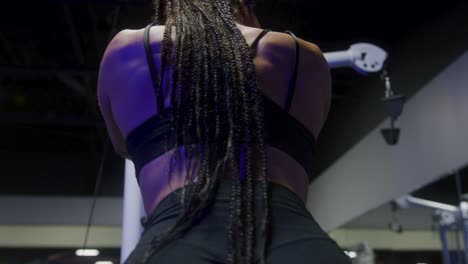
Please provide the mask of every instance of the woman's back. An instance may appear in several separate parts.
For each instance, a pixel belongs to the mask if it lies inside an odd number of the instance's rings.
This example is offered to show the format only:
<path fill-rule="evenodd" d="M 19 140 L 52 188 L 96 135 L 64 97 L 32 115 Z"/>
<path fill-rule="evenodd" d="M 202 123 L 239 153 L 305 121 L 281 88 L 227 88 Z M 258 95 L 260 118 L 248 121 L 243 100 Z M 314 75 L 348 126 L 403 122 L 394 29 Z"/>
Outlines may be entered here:
<path fill-rule="evenodd" d="M 156 100 L 143 43 L 143 29 L 139 30 L 125 30 L 116 35 L 108 47 L 102 62 L 99 83 L 99 97 L 101 107 L 115 150 L 122 155 L 126 155 L 125 139 L 137 127 L 157 113 Z M 289 113 L 309 130 L 316 138 L 325 120 L 329 109 L 331 81 L 328 68 L 319 48 L 313 44 L 300 40 L 300 51 L 301 55 L 298 66 L 298 75 L 294 95 Z M 289 34 L 270 32 L 260 40 L 254 59 L 254 63 L 259 87 L 264 95 L 284 109 L 290 81 L 293 76 L 295 44 L 294 40 Z M 146 164 L 142 169 L 139 176 L 141 190 L 148 215 L 160 201 L 175 189 L 183 186 L 185 178 L 185 166 L 178 164 L 169 184 L 167 177 L 170 153 L 166 153 Z M 308 175 L 302 166 L 288 154 L 276 148 L 267 145 L 268 158 L 267 163 L 267 178 L 290 189 L 300 196 L 304 203 L 307 197 Z M 161 46 L 164 26 L 152 26 L 150 32 L 150 41 L 157 70 L 161 74 Z M 164 108 L 169 107 L 171 100 L 171 67 L 166 67 L 163 84 Z M 263 30 L 239 25 L 237 25 L 249 46 Z M 260 169 L 259 162 L 254 162 L 254 168 Z M 182 147 L 179 155 L 183 155 Z"/>

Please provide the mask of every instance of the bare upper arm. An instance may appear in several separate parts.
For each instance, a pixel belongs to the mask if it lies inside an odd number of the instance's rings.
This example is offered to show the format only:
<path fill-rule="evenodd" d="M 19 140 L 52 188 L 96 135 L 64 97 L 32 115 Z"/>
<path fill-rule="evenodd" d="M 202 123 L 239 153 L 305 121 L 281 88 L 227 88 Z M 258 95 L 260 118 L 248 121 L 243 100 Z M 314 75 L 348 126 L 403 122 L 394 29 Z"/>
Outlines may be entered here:
<path fill-rule="evenodd" d="M 315 98 L 314 103 L 319 105 L 321 108 L 316 109 L 321 117 L 316 129 L 317 136 L 325 122 L 329 112 L 331 104 L 332 92 L 332 82 L 330 70 L 328 63 L 325 58 L 321 49 L 316 45 L 306 41 L 300 40 L 302 53 L 301 60 L 303 61 L 301 70 L 303 82 L 305 82 L 309 89 L 313 89 L 313 93 Z"/>
<path fill-rule="evenodd" d="M 123 67 L 121 67 L 123 61 L 121 55 L 122 50 L 125 46 L 128 39 L 129 31 L 123 30 L 116 34 L 107 46 L 100 64 L 98 80 L 98 101 L 101 112 L 104 119 L 108 134 L 112 143 L 115 152 L 119 155 L 125 158 L 129 158 L 124 137 L 122 132 L 117 123 L 113 114 L 110 96 L 112 92 L 112 88 L 123 81 L 122 79 L 125 75 L 122 71 Z"/>

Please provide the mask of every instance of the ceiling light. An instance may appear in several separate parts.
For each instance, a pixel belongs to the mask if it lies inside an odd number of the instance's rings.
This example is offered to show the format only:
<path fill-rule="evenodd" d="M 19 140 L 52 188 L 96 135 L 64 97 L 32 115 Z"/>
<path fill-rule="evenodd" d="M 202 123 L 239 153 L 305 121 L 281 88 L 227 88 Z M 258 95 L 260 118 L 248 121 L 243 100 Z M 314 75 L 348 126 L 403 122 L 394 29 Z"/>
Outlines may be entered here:
<path fill-rule="evenodd" d="M 96 249 L 80 249 L 76 250 L 76 255 L 79 256 L 97 256 L 99 255 L 99 251 Z"/>
<path fill-rule="evenodd" d="M 357 257 L 357 253 L 354 251 L 344 251 L 346 255 L 347 255 L 351 258 L 356 258 Z"/>

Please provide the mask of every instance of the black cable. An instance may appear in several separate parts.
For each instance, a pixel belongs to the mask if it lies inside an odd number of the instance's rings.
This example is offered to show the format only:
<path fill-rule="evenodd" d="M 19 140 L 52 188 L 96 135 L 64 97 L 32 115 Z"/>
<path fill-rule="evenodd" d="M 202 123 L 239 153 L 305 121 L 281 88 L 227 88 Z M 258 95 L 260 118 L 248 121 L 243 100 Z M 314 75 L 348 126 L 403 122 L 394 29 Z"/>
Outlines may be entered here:
<path fill-rule="evenodd" d="M 94 213 L 97 196 L 100 188 L 104 165 L 105 158 L 107 154 L 109 147 L 109 137 L 106 137 L 106 138 L 99 167 L 96 181 L 94 189 L 92 204 L 89 216 L 88 218 L 84 241 L 82 249 L 85 250 L 88 242 L 89 231 L 91 226 L 92 220 Z"/>
<path fill-rule="evenodd" d="M 87 243 L 88 243 L 89 231 L 91 226 L 92 220 L 94 214 L 95 206 L 97 200 L 97 196 L 100 188 L 103 171 L 104 163 L 108 151 L 110 139 L 106 134 L 105 139 L 102 155 L 98 171 L 96 182 L 95 184 L 93 198 L 90 213 L 88 218 L 87 225 L 85 233 L 85 236 L 82 249 L 86 249 Z M 117 6 L 115 9 L 115 14 L 113 15 L 111 29 L 109 33 L 108 42 L 113 38 L 116 32 L 117 24 L 120 12 L 121 7 Z"/>

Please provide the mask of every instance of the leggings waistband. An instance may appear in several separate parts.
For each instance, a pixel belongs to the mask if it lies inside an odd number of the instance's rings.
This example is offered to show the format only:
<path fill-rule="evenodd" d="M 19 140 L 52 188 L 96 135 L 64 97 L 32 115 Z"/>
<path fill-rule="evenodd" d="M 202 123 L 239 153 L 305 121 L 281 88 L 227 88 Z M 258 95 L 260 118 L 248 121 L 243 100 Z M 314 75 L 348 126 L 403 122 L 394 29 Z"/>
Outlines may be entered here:
<path fill-rule="evenodd" d="M 172 218 L 181 210 L 181 203 L 180 201 L 183 188 L 191 188 L 193 184 L 190 184 L 183 187 L 178 188 L 161 200 L 154 210 L 149 216 L 142 218 L 142 224 L 145 229 L 152 225 L 153 225 L 168 218 Z M 303 214 L 309 215 L 304 203 L 300 197 L 294 192 L 288 188 L 278 183 L 271 181 L 267 181 L 267 188 L 272 206 L 285 207 Z M 231 198 L 232 180 L 222 180 L 219 184 L 217 195 L 215 197 L 213 206 L 228 206 L 230 202 Z M 263 199 L 263 186 L 261 181 L 254 181 L 255 195 L 256 204 L 261 203 Z"/>

